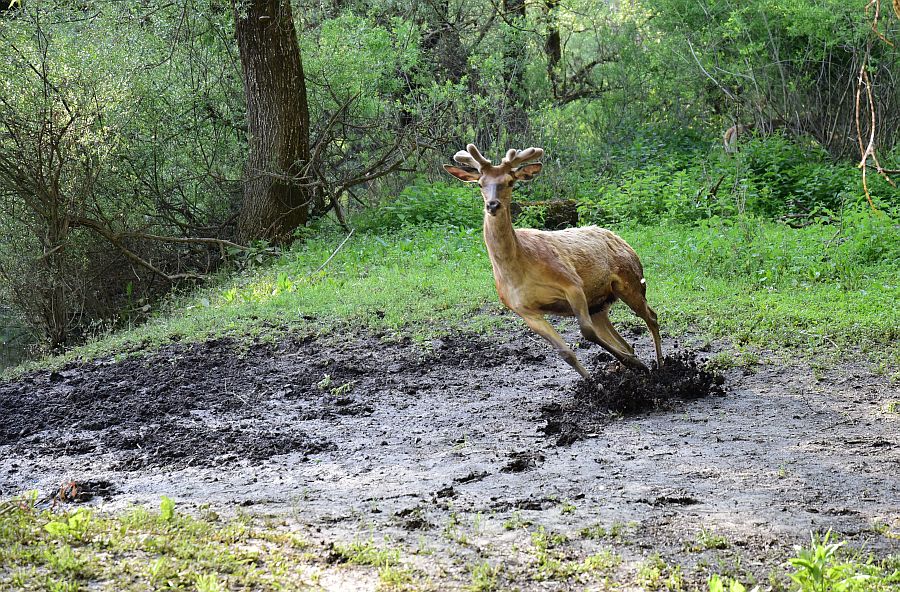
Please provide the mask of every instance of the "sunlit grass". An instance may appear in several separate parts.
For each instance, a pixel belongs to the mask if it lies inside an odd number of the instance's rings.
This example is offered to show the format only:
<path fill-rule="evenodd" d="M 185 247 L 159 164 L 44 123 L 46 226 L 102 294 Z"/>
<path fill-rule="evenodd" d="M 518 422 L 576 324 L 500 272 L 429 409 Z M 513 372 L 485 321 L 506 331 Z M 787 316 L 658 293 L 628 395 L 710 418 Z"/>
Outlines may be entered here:
<path fill-rule="evenodd" d="M 31 366 L 57 365 L 71 359 L 149 350 L 171 341 L 196 341 L 218 336 L 272 341 L 290 331 L 344 336 L 366 331 L 425 338 L 455 330 L 486 331 L 517 320 L 511 315 L 501 316 L 487 255 L 478 229 L 412 228 L 384 235 L 361 233 L 352 236 L 323 268 L 345 236 L 332 232 L 300 244 L 263 265 L 216 278 L 203 289 L 169 298 L 149 321 L 138 327 L 105 336 L 55 359 L 39 361 Z M 672 336 L 688 332 L 711 338 L 724 338 L 737 345 L 766 349 L 791 348 L 813 353 L 827 351 L 875 356 L 894 374 L 900 358 L 899 266 L 889 251 L 861 264 L 855 258 L 869 246 L 835 240 L 832 227 L 791 228 L 762 222 L 749 230 L 676 226 L 636 227 L 617 229 L 640 253 L 648 283 L 648 299 L 659 314 L 663 330 Z M 613 308 L 617 322 L 641 323 L 621 304 Z"/>

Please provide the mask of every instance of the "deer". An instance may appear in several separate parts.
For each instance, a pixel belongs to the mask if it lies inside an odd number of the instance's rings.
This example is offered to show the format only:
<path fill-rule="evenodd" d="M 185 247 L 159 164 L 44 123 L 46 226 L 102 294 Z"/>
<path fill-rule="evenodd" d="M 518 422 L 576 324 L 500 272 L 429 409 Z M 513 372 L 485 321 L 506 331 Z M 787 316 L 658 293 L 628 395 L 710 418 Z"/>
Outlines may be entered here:
<path fill-rule="evenodd" d="M 723 146 L 725 153 L 730 155 L 735 154 L 739 151 L 738 142 L 745 138 L 755 131 L 761 135 L 768 135 L 774 133 L 777 129 L 789 128 L 790 124 L 782 118 L 778 117 L 756 122 L 752 122 L 745 124 L 738 123 L 730 127 L 724 132 L 723 139 Z"/>
<path fill-rule="evenodd" d="M 510 206 L 514 184 L 531 180 L 541 172 L 543 164 L 538 162 L 544 153 L 544 149 L 532 147 L 522 150 L 510 149 L 497 166 L 484 157 L 474 144 L 468 144 L 466 149 L 455 153 L 454 160 L 465 168 L 444 164 L 445 171 L 465 183 L 478 183 L 484 202 L 483 236 L 492 267 L 496 290 L 502 304 L 521 317 L 529 328 L 549 342 L 564 361 L 589 382 L 593 379 L 563 338 L 545 318 L 547 314 L 576 317 L 583 338 L 604 348 L 626 367 L 645 372 L 650 371 L 611 324 L 608 314 L 613 303 L 620 299 L 645 322 L 654 340 L 658 367 L 663 363 L 662 350 L 657 315 L 647 302 L 643 268 L 637 254 L 626 241 L 611 231 L 593 225 L 552 231 L 513 228 Z"/>

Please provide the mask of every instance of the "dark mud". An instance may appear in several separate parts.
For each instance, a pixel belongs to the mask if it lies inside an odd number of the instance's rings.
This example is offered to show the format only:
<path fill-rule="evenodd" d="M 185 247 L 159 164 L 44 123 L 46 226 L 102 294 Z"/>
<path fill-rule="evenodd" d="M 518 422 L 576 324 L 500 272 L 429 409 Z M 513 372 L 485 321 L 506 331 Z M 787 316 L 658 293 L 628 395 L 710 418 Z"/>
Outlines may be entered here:
<path fill-rule="evenodd" d="M 444 368 L 493 369 L 515 358 L 520 362 L 542 359 L 544 355 L 518 356 L 516 346 L 496 344 L 468 336 L 452 335 L 429 343 L 426 352 L 404 340 L 388 348 L 375 337 L 355 343 L 352 353 L 305 338 L 289 338 L 276 346 L 259 344 L 245 348 L 226 338 L 187 346 L 176 343 L 149 357 L 71 364 L 58 371 L 32 373 L 15 382 L 0 384 L 0 446 L 9 445 L 13 454 L 48 456 L 97 455 L 111 459 L 110 467 L 119 470 L 226 466 L 239 459 L 254 462 L 285 454 L 309 455 L 336 449 L 334 442 L 302 427 L 305 421 L 371 414 L 372 404 L 352 393 L 389 389 L 412 397 L 419 391 L 421 375 Z M 392 348 L 392 355 L 377 355 Z"/>
<path fill-rule="evenodd" d="M 886 403 L 897 398 L 895 385 L 861 365 L 849 364 L 824 372 L 803 361 L 777 362 L 727 372 L 724 381 L 703 371 L 703 355 L 677 355 L 649 376 L 621 370 L 595 347 L 577 353 L 593 369 L 599 388 L 585 383 L 538 338 L 523 329 L 489 336 L 453 335 L 421 344 L 372 336 L 320 339 L 291 337 L 277 344 L 242 345 L 225 340 L 167 346 L 151 356 L 70 365 L 57 372 L 37 372 L 0 385 L 0 498 L 37 488 L 45 498 L 122 509 L 133 503 L 157 505 L 162 494 L 189 508 L 208 504 L 224 512 L 239 508 L 291 517 L 293 526 L 323 541 L 389 538 L 414 556 L 423 544 L 431 550 L 422 564 L 456 583 L 442 589 L 458 589 L 470 582 L 469 564 L 504 564 L 502 589 L 567 589 L 519 578 L 534 574 L 531 535 L 538 527 L 567 535 L 574 560 L 609 544 L 622 556 L 625 580 L 652 551 L 683 567 L 686 579 L 702 588 L 710 568 L 750 574 L 761 581 L 814 532 L 831 532 L 869 553 L 898 553 L 900 522 L 900 416 L 885 411 Z M 729 548 L 692 551 L 704 531 L 726 537 Z M 601 525 L 624 533 L 613 541 L 587 539 L 579 533 Z M 652 360 L 652 343 L 647 335 L 626 334 L 643 360 Z M 691 351 L 691 342 L 666 339 L 665 352 Z M 568 325 L 562 335 L 578 342 L 577 326 Z M 331 589 L 375 589 L 371 586 L 338 586 Z"/>
<path fill-rule="evenodd" d="M 606 353 L 595 353 L 589 366 L 593 380 L 580 379 L 571 390 L 571 396 L 561 403 L 549 404 L 542 409 L 547 422 L 543 431 L 559 445 L 569 445 L 601 429 L 603 424 L 618 416 L 656 410 L 671 410 L 677 403 L 712 396 L 725 396 L 724 376 L 706 369 L 706 364 L 695 351 L 683 351 L 664 358 L 662 368 L 653 363 L 650 372 L 638 372 L 625 368 Z"/>
<path fill-rule="evenodd" d="M 323 375 L 309 371 L 311 367 L 329 372 L 331 384 L 345 384 L 368 369 L 322 356 L 317 343 L 299 340 L 283 344 L 276 356 L 271 347 L 257 345 L 243 352 L 227 339 L 190 346 L 174 345 L 151 357 L 70 365 L 57 372 L 30 374 L 20 381 L 0 385 L 0 445 L 10 445 L 12 453 L 31 455 L 97 455 L 110 458 L 112 469 L 137 470 L 149 467 L 220 466 L 240 458 L 254 462 L 287 453 L 313 454 L 334 448 L 334 444 L 291 423 L 273 426 L 269 419 L 274 414 L 302 419 L 369 413 L 371 408 L 359 401 L 332 393 L 332 389 L 317 386 Z M 287 357 L 295 363 L 292 368 L 280 363 L 276 369 L 273 361 Z"/>

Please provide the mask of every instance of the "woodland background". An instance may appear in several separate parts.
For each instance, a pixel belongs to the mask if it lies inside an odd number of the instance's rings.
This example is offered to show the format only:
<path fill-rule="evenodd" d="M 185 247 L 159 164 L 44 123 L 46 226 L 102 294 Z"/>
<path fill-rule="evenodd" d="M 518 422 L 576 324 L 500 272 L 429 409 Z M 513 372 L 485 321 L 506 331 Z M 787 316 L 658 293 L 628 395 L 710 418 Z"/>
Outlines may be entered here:
<path fill-rule="evenodd" d="M 199 283 L 224 286 L 215 298 L 200 295 L 199 306 L 255 299 L 254 290 L 224 281 L 274 264 L 269 295 L 296 291 L 297 276 L 288 272 L 284 261 L 325 261 L 353 227 L 355 235 L 336 265 L 366 267 L 389 257 L 438 260 L 451 268 L 457 257 L 480 259 L 480 198 L 443 175 L 439 165 L 470 141 L 494 157 L 510 147 L 542 146 L 547 152 L 542 179 L 518 190 L 521 226 L 599 223 L 625 232 L 658 275 L 684 276 L 686 270 L 718 277 L 739 292 L 774 293 L 784 300 L 802 288 L 808 303 L 823 295 L 888 303 L 897 296 L 900 200 L 892 176 L 900 166 L 900 6 L 839 0 L 662 0 L 624 3 L 569 0 L 283 2 L 26 0 L 0 3 L 0 332 L 6 362 L 71 346 L 186 305 L 181 296 Z M 817 318 L 835 330 L 809 331 L 819 341 L 896 343 L 897 328 L 875 307 L 868 325 L 858 307 L 840 319 Z M 670 320 L 691 323 L 711 314 L 664 305 Z M 723 132 L 741 125 L 735 154 L 722 149 Z M 764 317 L 747 320 L 747 332 L 783 321 Z M 362 306 L 360 317 L 379 312 Z"/>

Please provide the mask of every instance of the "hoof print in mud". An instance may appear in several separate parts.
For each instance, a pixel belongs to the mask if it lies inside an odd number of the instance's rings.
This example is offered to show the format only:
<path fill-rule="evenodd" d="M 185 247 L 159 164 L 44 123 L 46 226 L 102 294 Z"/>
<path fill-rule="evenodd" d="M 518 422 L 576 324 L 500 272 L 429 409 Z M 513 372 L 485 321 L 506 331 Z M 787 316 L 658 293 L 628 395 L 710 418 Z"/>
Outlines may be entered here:
<path fill-rule="evenodd" d="M 531 470 L 537 467 L 544 462 L 545 456 L 539 452 L 525 450 L 521 451 L 513 452 L 508 455 L 511 460 L 499 471 L 502 473 L 519 473 Z"/>
<path fill-rule="evenodd" d="M 554 403 L 543 407 L 543 416 L 547 423 L 542 431 L 559 446 L 569 445 L 587 436 L 612 416 L 634 414 L 646 411 L 671 408 L 676 402 L 725 395 L 724 377 L 705 368 L 702 360 L 693 351 L 684 351 L 665 358 L 663 368 L 654 367 L 649 373 L 631 371 L 614 362 L 606 354 L 599 354 L 593 361 L 591 370 L 593 381 L 579 380 L 574 386 L 570 400 L 562 404 Z"/>

